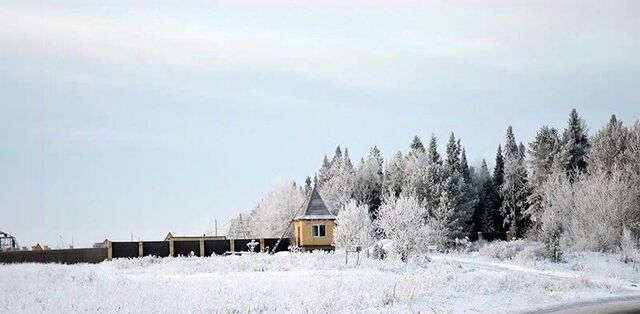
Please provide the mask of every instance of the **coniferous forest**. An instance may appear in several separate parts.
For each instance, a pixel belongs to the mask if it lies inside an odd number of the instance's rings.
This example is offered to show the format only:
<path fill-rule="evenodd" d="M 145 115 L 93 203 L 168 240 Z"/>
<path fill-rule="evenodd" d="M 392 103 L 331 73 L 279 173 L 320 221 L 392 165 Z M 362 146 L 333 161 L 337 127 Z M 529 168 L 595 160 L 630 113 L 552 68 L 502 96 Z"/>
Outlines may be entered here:
<path fill-rule="evenodd" d="M 304 199 L 305 192 L 317 187 L 330 209 L 338 218 L 335 240 L 337 246 L 370 245 L 378 239 L 390 239 L 401 256 L 423 251 L 430 245 L 436 245 L 441 249 L 450 248 L 464 241 L 477 240 L 480 232 L 484 239 L 526 238 L 543 243 L 549 259 L 560 259 L 562 250 L 583 250 L 615 252 L 636 248 L 640 225 L 640 121 L 626 127 L 614 114 L 605 126 L 593 134 L 588 134 L 588 125 L 573 109 L 563 130 L 542 126 L 532 142 L 527 144 L 518 141 L 511 126 L 507 126 L 502 144 L 498 145 L 491 170 L 484 158 L 477 168 L 469 165 L 463 141 L 452 133 L 443 143 L 433 136 L 425 141 L 417 136 L 412 139 L 407 151 L 399 151 L 389 160 L 383 160 L 379 148 L 374 146 L 367 155 L 354 164 L 347 148 L 338 146 L 331 157 L 324 156 L 319 169 L 301 185 L 291 181 L 279 182 L 244 219 L 254 236 L 279 236 Z"/>

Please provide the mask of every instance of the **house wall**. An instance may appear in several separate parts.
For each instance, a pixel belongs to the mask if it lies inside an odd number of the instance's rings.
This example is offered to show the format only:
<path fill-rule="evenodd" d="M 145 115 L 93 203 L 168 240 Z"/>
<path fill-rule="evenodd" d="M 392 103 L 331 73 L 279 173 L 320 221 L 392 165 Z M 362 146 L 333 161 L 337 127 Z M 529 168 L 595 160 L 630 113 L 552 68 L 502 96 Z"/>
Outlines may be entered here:
<path fill-rule="evenodd" d="M 332 246 L 333 239 L 333 235 L 335 224 L 335 220 L 299 220 L 294 222 L 295 230 L 295 245 L 302 247 L 325 247 Z M 326 227 L 326 237 L 313 237 L 312 232 L 312 225 L 324 224 Z"/>

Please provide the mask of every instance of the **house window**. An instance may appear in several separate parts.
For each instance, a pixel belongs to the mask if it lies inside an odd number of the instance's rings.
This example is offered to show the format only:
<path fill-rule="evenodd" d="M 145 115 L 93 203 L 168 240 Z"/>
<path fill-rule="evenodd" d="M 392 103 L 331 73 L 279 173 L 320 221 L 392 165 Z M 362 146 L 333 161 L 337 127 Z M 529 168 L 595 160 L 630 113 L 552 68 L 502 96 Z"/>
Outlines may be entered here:
<path fill-rule="evenodd" d="M 325 237 L 326 235 L 326 226 L 324 225 L 313 225 L 312 228 L 312 236 L 315 237 Z"/>

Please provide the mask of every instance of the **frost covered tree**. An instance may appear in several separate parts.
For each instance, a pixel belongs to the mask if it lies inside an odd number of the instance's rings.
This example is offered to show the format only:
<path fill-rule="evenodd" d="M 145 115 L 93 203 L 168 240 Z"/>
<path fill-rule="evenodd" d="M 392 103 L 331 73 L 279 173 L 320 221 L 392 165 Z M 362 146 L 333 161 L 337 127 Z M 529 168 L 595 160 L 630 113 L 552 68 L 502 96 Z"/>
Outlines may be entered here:
<path fill-rule="evenodd" d="M 640 121 L 636 121 L 634 125 L 630 127 L 628 131 L 627 146 L 624 159 L 630 167 L 626 168 L 629 169 L 631 174 L 635 175 L 636 177 L 640 177 L 640 167 L 633 167 L 633 165 L 640 165 Z"/>
<path fill-rule="evenodd" d="M 531 219 L 535 226 L 539 227 L 544 191 L 544 186 L 548 178 L 551 174 L 553 170 L 553 166 L 559 154 L 561 146 L 559 134 L 555 129 L 544 125 L 537 134 L 534 141 L 529 144 L 529 155 L 531 194 L 528 199 L 529 206 L 525 212 Z"/>
<path fill-rule="evenodd" d="M 427 156 L 424 167 L 423 176 L 423 196 L 423 204 L 431 214 L 432 209 L 437 207 L 444 187 L 443 183 L 447 177 L 446 168 L 443 164 L 441 157 L 437 149 L 437 141 L 436 137 L 432 135 L 427 153 Z"/>
<path fill-rule="evenodd" d="M 586 171 L 587 167 L 587 159 L 590 149 L 590 144 L 586 124 L 583 119 L 579 117 L 577 112 L 574 108 L 570 114 L 567 126 L 563 133 L 562 140 L 561 159 L 566 172 L 571 178 L 580 173 Z"/>
<path fill-rule="evenodd" d="M 280 237 L 294 215 L 304 201 L 304 197 L 294 180 L 289 179 L 282 179 L 275 182 L 271 190 L 264 195 L 250 215 L 248 223 L 253 237 Z"/>
<path fill-rule="evenodd" d="M 319 187 L 323 185 L 331 179 L 331 164 L 328 159 L 326 155 L 325 155 L 320 169 L 318 174 L 316 183 L 317 187 Z"/>
<path fill-rule="evenodd" d="M 411 149 L 405 158 L 404 167 L 405 178 L 402 190 L 406 193 L 416 195 L 419 201 L 423 201 L 426 194 L 426 185 L 425 181 L 427 173 L 427 169 L 428 159 L 423 145 L 418 137 L 416 136 L 411 145 Z"/>
<path fill-rule="evenodd" d="M 329 179 L 319 186 L 319 191 L 332 213 L 332 214 L 336 215 L 340 210 L 352 197 L 354 184 L 355 174 L 347 149 L 346 148 L 343 156 L 342 149 L 338 146 L 330 163 L 329 174 Z"/>
<path fill-rule="evenodd" d="M 493 232 L 493 217 L 491 209 L 491 204 L 490 195 L 492 188 L 492 179 L 485 159 L 482 159 L 480 168 L 478 172 L 473 175 L 473 185 L 476 191 L 478 198 L 475 208 L 473 218 L 473 232 Z"/>
<path fill-rule="evenodd" d="M 410 147 L 412 151 L 414 150 L 419 151 L 423 153 L 425 153 L 425 149 L 423 144 L 419 137 L 417 135 L 415 136 L 414 137 L 412 143 L 410 146 Z"/>
<path fill-rule="evenodd" d="M 444 180 L 442 180 L 442 191 L 439 197 L 439 207 L 452 207 L 453 213 L 449 218 L 448 226 L 450 230 L 450 236 L 451 240 L 464 237 L 470 234 L 472 225 L 473 212 L 477 201 L 470 178 L 466 181 L 463 174 L 463 168 L 461 155 L 463 150 L 459 139 L 456 139 L 452 132 L 447 147 L 447 153 L 444 171 Z"/>
<path fill-rule="evenodd" d="M 385 197 L 397 197 L 401 194 L 404 182 L 405 174 L 404 167 L 404 157 L 401 151 L 398 151 L 391 160 L 387 163 L 385 172 L 383 178 L 383 188 Z"/>
<path fill-rule="evenodd" d="M 623 126 L 623 122 L 617 119 L 613 114 L 607 125 L 596 133 L 591 142 L 591 152 L 588 159 L 590 171 L 600 171 L 611 172 L 614 167 L 626 165 L 625 154 L 629 133 L 626 127 Z"/>
<path fill-rule="evenodd" d="M 576 178 L 574 184 L 574 205 L 570 223 L 570 239 L 574 248 L 580 250 L 616 252 L 619 248 L 622 238 L 622 231 L 627 227 L 640 228 L 640 212 L 635 197 L 637 186 L 633 185 L 622 169 L 615 169 L 610 173 L 600 171 L 589 174 L 583 174 Z"/>
<path fill-rule="evenodd" d="M 433 164 L 442 164 L 441 156 L 438 152 L 437 147 L 437 138 L 433 134 L 430 139 L 427 155 L 430 163 Z"/>
<path fill-rule="evenodd" d="M 346 247 L 361 246 L 365 248 L 369 247 L 374 241 L 374 229 L 372 220 L 369 213 L 369 207 L 363 204 L 359 205 L 355 200 L 350 200 L 339 213 L 336 220 L 336 227 L 334 231 L 334 242 L 337 247 Z"/>
<path fill-rule="evenodd" d="M 547 257 L 558 262 L 561 257 L 561 244 L 565 231 L 569 226 L 570 217 L 574 210 L 574 201 L 573 188 L 571 183 L 568 179 L 564 170 L 557 162 L 556 165 L 546 179 L 540 186 L 541 198 L 539 217 L 540 229 L 538 233 L 540 239 L 545 245 L 547 253 Z"/>
<path fill-rule="evenodd" d="M 378 149 L 375 145 L 371 150 L 366 160 L 362 160 L 355 174 L 355 183 L 353 189 L 353 198 L 360 204 L 368 205 L 371 214 L 380 206 L 382 196 L 383 182 L 383 160 Z"/>
<path fill-rule="evenodd" d="M 516 142 L 512 127 L 510 125 L 507 130 L 504 158 L 504 182 L 501 188 L 500 193 L 503 200 L 501 210 L 501 212 L 505 219 L 504 223 L 509 229 L 516 238 L 521 233 L 524 226 L 524 222 L 523 211 L 528 207 L 527 200 L 529 193 L 527 178 L 527 172 L 523 150 Z"/>
<path fill-rule="evenodd" d="M 638 245 L 639 243 L 638 235 L 633 233 L 631 230 L 625 227 L 623 231 L 621 246 L 621 258 L 624 263 L 628 263 L 636 261 L 639 261 L 640 257 L 640 250 Z"/>
<path fill-rule="evenodd" d="M 461 153 L 460 162 L 461 174 L 465 182 L 465 183 L 469 184 L 472 183 L 472 169 L 468 164 L 466 153 L 465 149 L 463 147 Z"/>
<path fill-rule="evenodd" d="M 384 237 L 393 241 L 393 247 L 396 253 L 403 261 L 407 261 L 411 254 L 420 252 L 424 250 L 427 244 L 425 225 L 423 217 L 426 215 L 426 210 L 422 205 L 418 198 L 410 194 L 401 196 L 397 198 L 394 197 L 386 198 L 378 209 L 375 225 L 382 232 Z"/>
<path fill-rule="evenodd" d="M 496 153 L 495 164 L 492 177 L 492 184 L 487 187 L 487 197 L 491 211 L 492 220 L 494 224 L 492 229 L 496 232 L 500 232 L 504 231 L 504 222 L 505 218 L 501 210 L 503 202 L 501 191 L 504 184 L 504 159 L 501 146 L 499 145 Z"/>
<path fill-rule="evenodd" d="M 461 165 L 460 161 L 461 147 L 460 141 L 456 139 L 455 134 L 451 132 L 446 148 L 446 158 L 445 163 L 448 168 L 453 171 L 460 173 L 461 171 Z"/>

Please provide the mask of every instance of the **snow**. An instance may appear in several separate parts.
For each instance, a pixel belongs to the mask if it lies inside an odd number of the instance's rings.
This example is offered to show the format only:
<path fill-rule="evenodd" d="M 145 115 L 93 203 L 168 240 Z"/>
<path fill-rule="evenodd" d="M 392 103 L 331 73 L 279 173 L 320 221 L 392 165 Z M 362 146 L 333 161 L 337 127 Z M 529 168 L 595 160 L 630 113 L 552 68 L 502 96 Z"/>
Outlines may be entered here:
<path fill-rule="evenodd" d="M 281 253 L 272 256 L 261 254 L 210 257 L 121 259 L 95 265 L 21 264 L 0 266 L 0 291 L 4 292 L 0 304 L 0 313 L 25 313 L 42 312 L 55 313 L 88 312 L 110 313 L 117 312 L 155 313 L 196 312 L 379 312 L 508 312 L 607 297 L 640 294 L 631 284 L 640 278 L 631 265 L 621 263 L 612 255 L 590 253 L 571 255 L 566 263 L 502 261 L 476 253 L 466 254 L 433 254 L 429 263 L 417 257 L 406 264 L 393 260 L 376 260 L 361 258 L 360 266 L 344 265 L 344 253 Z"/>

